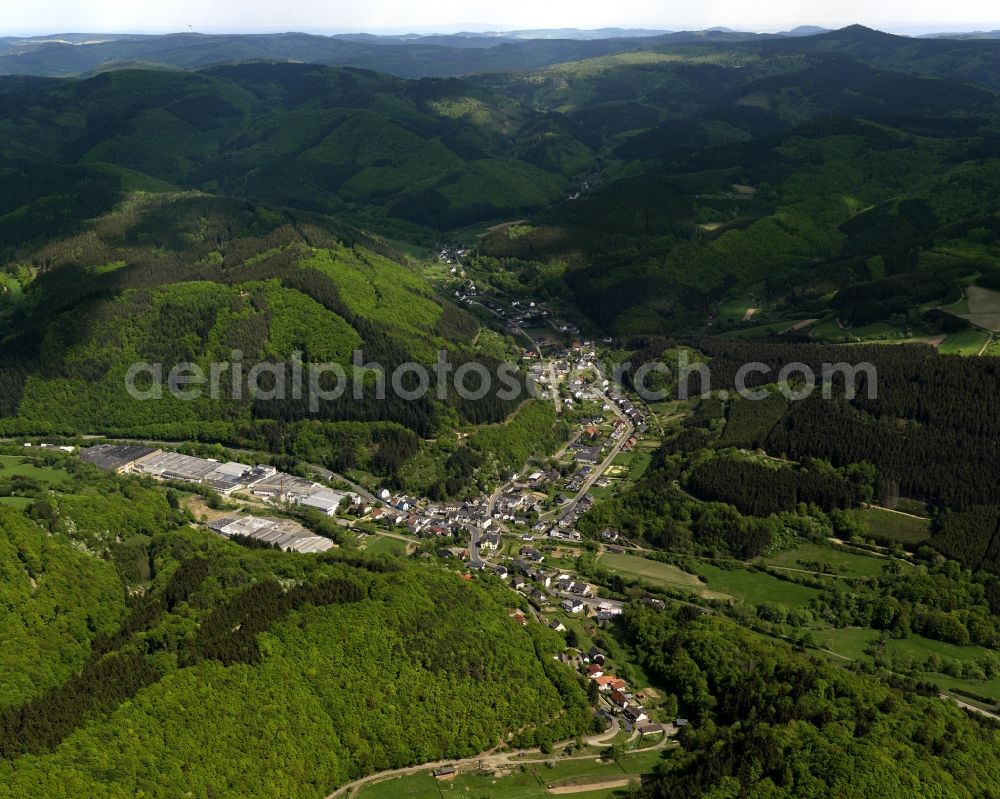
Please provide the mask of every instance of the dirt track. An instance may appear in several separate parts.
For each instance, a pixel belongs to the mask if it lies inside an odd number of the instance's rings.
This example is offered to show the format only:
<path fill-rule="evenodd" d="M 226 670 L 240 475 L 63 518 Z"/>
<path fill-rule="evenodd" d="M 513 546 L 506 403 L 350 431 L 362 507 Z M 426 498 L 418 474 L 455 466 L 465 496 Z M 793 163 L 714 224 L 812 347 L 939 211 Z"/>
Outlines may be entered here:
<path fill-rule="evenodd" d="M 589 783 L 548 788 L 547 792 L 553 794 L 573 794 L 599 790 L 626 787 L 630 784 L 631 778 L 621 778 L 619 779 L 602 781 Z"/>

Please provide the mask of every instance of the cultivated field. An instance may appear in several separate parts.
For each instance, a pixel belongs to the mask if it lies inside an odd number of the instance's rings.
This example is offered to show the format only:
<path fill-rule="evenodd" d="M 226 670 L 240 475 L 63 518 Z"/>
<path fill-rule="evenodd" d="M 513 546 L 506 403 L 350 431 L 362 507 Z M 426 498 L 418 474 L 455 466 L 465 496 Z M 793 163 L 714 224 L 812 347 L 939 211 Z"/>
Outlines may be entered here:
<path fill-rule="evenodd" d="M 598 564 L 604 568 L 623 577 L 635 577 L 653 584 L 674 588 L 689 588 L 701 593 L 706 586 L 697 576 L 684 571 L 673 565 L 636 556 L 606 552 L 599 556 Z"/>
<path fill-rule="evenodd" d="M 946 309 L 977 326 L 993 332 L 1000 332 L 1000 292 L 977 286 L 970 286 L 965 289 L 968 312 L 959 312 L 950 307 Z"/>

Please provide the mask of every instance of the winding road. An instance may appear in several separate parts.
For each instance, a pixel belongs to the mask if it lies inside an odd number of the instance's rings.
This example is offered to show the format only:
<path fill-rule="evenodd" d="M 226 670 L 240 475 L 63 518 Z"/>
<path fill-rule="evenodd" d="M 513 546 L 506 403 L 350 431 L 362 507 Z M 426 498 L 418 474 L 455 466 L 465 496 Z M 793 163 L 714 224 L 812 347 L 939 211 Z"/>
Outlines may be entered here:
<path fill-rule="evenodd" d="M 542 754 L 539 747 L 503 753 L 498 753 L 496 747 L 481 754 L 463 759 L 442 760 L 376 773 L 345 784 L 324 799 L 337 799 L 344 796 L 353 799 L 360 789 L 372 784 L 415 774 L 425 771 L 447 766 L 453 766 L 460 771 L 471 768 L 486 769 L 495 769 L 501 766 L 519 764 L 534 761 L 526 760 L 526 756 Z M 597 735 L 583 737 L 585 745 L 597 747 L 608 745 L 619 731 L 618 718 L 613 718 L 609 729 Z M 597 752 L 576 755 L 566 755 L 552 754 L 545 757 L 543 762 L 561 762 L 579 760 L 592 760 L 599 756 Z M 647 747 L 630 750 L 630 753 L 647 752 L 665 748 L 673 742 L 667 735 L 663 735 L 659 741 Z M 559 750 L 575 743 L 571 740 L 554 744 L 552 748 Z"/>

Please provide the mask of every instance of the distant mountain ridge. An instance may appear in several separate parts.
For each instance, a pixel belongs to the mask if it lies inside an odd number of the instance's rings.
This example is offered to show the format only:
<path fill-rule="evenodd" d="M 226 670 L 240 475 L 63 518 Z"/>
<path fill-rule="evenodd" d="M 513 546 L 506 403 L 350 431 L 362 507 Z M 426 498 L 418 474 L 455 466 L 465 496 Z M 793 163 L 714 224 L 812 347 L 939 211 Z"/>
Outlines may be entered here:
<path fill-rule="evenodd" d="M 809 26 L 772 35 L 719 29 L 690 31 L 608 28 L 588 31 L 571 28 L 478 33 L 377 35 L 357 33 L 328 36 L 296 32 L 265 34 L 205 34 L 190 32 L 156 35 L 108 34 L 64 34 L 0 38 L 0 73 L 58 77 L 83 75 L 129 63 L 190 69 L 225 63 L 256 60 L 293 61 L 364 68 L 403 77 L 452 77 L 470 73 L 534 69 L 558 63 L 602 56 L 656 45 L 689 42 L 731 42 L 794 38 L 818 34 L 825 30 Z"/>

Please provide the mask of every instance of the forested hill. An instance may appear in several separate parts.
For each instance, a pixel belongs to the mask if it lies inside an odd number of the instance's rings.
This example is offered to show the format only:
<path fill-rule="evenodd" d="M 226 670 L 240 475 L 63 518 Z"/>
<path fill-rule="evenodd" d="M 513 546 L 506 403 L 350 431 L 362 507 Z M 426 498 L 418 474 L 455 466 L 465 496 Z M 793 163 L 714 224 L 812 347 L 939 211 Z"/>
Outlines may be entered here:
<path fill-rule="evenodd" d="M 543 116 L 506 97 L 453 80 L 406 81 L 373 72 L 298 64 L 257 63 L 217 67 L 199 72 L 131 70 L 103 74 L 86 80 L 0 79 L 3 191 L 0 197 L 0 247 L 16 236 L 52 234 L 72 218 L 105 210 L 115 189 L 155 191 L 189 189 L 265 200 L 299 208 L 353 216 L 356 221 L 399 232 L 401 236 L 429 228 L 451 228 L 500 216 L 540 209 L 562 195 L 568 178 L 588 162 L 589 149 L 566 131 L 540 137 L 537 127 Z M 52 219 L 52 205 L 62 214 Z"/>
<path fill-rule="evenodd" d="M 297 556 L 276 550 L 244 548 L 190 524 L 172 493 L 102 473 L 70 457 L 49 458 L 54 481 L 26 512 L 0 506 L 0 611 L 5 667 L 0 675 L 0 796 L 13 799 L 30 795 L 83 797 L 264 796 L 326 797 L 336 786 L 372 772 L 446 758 L 470 757 L 515 735 L 518 746 L 571 738 L 589 722 L 585 695 L 569 670 L 551 659 L 562 639 L 537 625 L 526 631 L 504 612 L 505 588 L 469 582 L 436 566 L 357 556 L 335 550 L 321 556 Z"/>
<path fill-rule="evenodd" d="M 1000 44 L 989 41 L 965 52 L 964 71 L 954 50 L 927 49 L 908 40 L 849 30 L 799 41 L 662 48 L 552 67 L 528 75 L 485 76 L 476 81 L 528 103 L 559 110 L 568 122 L 602 139 L 614 158 L 630 166 L 617 174 L 610 169 L 578 196 L 538 213 L 515 237 L 500 229 L 484 239 L 480 251 L 489 267 L 497 263 L 522 274 L 557 270 L 570 297 L 601 328 L 622 334 L 705 327 L 728 298 L 748 295 L 774 312 L 772 319 L 813 320 L 839 311 L 827 302 L 836 289 L 898 277 L 904 283 L 940 277 L 942 291 L 920 302 L 957 294 L 956 276 L 998 271 L 996 194 L 988 189 L 998 168 Z M 901 301 L 860 323 L 883 322 L 920 304 Z"/>
<path fill-rule="evenodd" d="M 333 36 L 290 33 L 282 34 L 174 34 L 159 36 L 94 36 L 90 42 L 8 40 L 0 50 L 0 74 L 28 74 L 54 76 L 77 75 L 99 70 L 112 70 L 126 64 L 179 69 L 197 68 L 220 63 L 265 59 L 373 69 L 405 77 L 446 77 L 486 70 L 535 68 L 546 64 L 622 51 L 639 46 L 633 38 L 607 38 L 593 41 L 532 39 L 524 41 L 498 38 L 450 36 L 417 37 Z"/>
<path fill-rule="evenodd" d="M 456 365 L 475 358 L 494 371 L 497 362 L 471 349 L 479 324 L 465 312 L 436 296 L 419 273 L 395 260 L 391 248 L 320 216 L 203 195 L 178 193 L 133 196 L 73 234 L 16 250 L 8 266 L 23 290 L 8 298 L 0 315 L 0 423 L 8 433 L 103 432 L 175 439 L 200 439 L 277 452 L 309 454 L 344 469 L 361 462 L 383 477 L 391 476 L 443 422 L 501 422 L 519 403 L 490 395 L 475 403 L 464 402 L 451 391 L 444 402 L 431 395 L 408 401 L 391 394 L 378 400 L 374 380 L 352 374 L 353 350 L 390 373 L 403 362 L 435 363 L 439 350 L 447 350 Z M 178 363 L 197 363 L 210 375 L 210 363 L 232 364 L 235 351 L 243 366 L 242 379 L 218 381 L 220 394 L 186 402 L 164 389 L 159 396 L 138 402 L 124 391 L 127 371 L 133 363 L 163 364 L 163 377 Z M 259 399 L 247 381 L 250 367 L 261 360 L 284 365 L 287 387 L 292 386 L 291 359 L 298 352 L 305 365 L 335 363 L 345 368 L 350 384 L 338 399 L 314 400 L 308 380 L 299 398 Z"/>
<path fill-rule="evenodd" d="M 991 188 L 1000 150 L 1000 41 L 908 40 L 857 27 L 810 37 L 751 39 L 629 39 L 627 49 L 544 65 L 519 64 L 460 79 L 407 80 L 353 68 L 268 62 L 218 64 L 191 71 L 127 69 L 80 79 L 0 77 L 0 175 L 0 246 L 8 250 L 27 238 L 38 242 L 111 208 L 124 192 L 193 190 L 325 213 L 396 239 L 428 244 L 485 230 L 498 222 L 530 218 L 515 238 L 503 227 L 485 238 L 479 251 L 485 266 L 527 275 L 547 274 L 544 289 L 572 302 L 601 330 L 623 334 L 703 327 L 727 298 L 749 294 L 789 318 L 812 319 L 834 311 L 828 300 L 837 289 L 918 273 L 932 274 L 950 292 L 957 278 L 996 270 L 996 197 Z M 873 323 L 910 311 L 910 306 L 887 308 Z M 490 53 L 515 44 L 468 50 Z M 527 293 L 544 288 L 528 280 Z"/>
<path fill-rule="evenodd" d="M 768 645 L 729 622 L 684 607 L 676 612 L 631 611 L 625 622 L 646 670 L 685 698 L 696 714 L 695 726 L 681 737 L 682 753 L 668 761 L 640 792 L 649 799 L 670 799 L 693 796 L 731 798 L 858 796 L 898 799 L 915 796 L 960 797 L 996 797 L 999 735 L 989 721 L 972 719 L 935 697 L 919 697 L 860 675 L 850 675 L 827 663 L 798 656 L 779 645 Z"/>
<path fill-rule="evenodd" d="M 156 36 L 92 34 L 0 39 L 0 74 L 65 76 L 138 65 L 186 69 L 231 62 L 266 59 L 365 68 L 409 78 L 457 76 L 477 72 L 533 69 L 550 64 L 636 49 L 657 42 L 715 41 L 726 42 L 772 38 L 751 33 L 713 30 L 668 33 L 630 30 L 568 31 L 526 31 L 501 34 L 481 34 L 379 36 L 366 34 L 314 35 L 299 33 L 210 35 L 187 33 Z"/>

